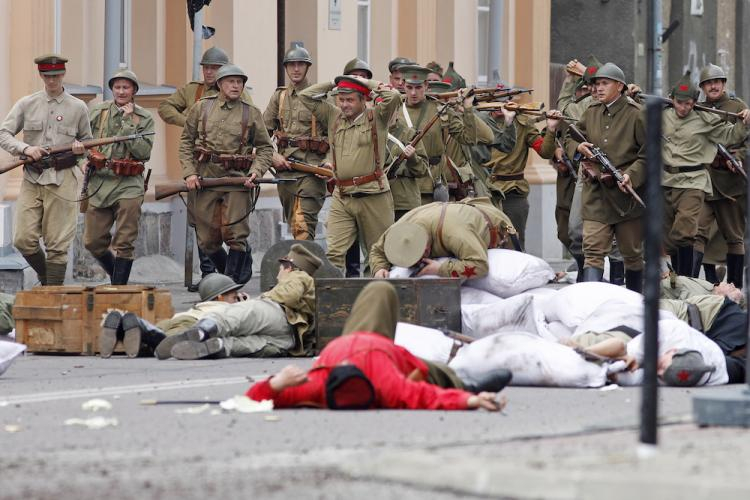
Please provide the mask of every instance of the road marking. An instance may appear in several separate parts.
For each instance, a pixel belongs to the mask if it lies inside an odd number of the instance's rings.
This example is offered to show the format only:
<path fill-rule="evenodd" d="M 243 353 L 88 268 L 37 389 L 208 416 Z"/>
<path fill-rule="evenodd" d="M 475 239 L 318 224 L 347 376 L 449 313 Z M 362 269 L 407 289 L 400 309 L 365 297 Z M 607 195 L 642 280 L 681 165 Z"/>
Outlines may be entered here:
<path fill-rule="evenodd" d="M 252 375 L 250 376 L 194 380 L 183 380 L 135 385 L 117 386 L 98 388 L 27 394 L 7 397 L 0 400 L 0 407 L 10 405 L 35 403 L 73 399 L 98 397 L 147 392 L 152 392 L 206 387 L 241 384 L 249 387 L 250 379 L 261 380 L 267 377 L 267 375 Z"/>

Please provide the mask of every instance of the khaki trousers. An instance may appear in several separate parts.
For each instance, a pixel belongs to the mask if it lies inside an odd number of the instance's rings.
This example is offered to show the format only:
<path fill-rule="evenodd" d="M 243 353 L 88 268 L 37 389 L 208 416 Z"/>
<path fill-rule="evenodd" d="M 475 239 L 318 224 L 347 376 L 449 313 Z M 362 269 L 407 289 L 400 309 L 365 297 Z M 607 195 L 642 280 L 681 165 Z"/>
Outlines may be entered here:
<path fill-rule="evenodd" d="M 73 172 L 69 170 L 64 172 L 62 185 L 39 185 L 23 180 L 17 201 L 14 225 L 14 246 L 23 255 L 31 255 L 40 250 L 40 238 L 44 241 L 48 263 L 67 264 L 68 249 L 75 235 L 77 221 L 78 205 L 75 201 L 78 197 L 76 180 Z"/>
<path fill-rule="evenodd" d="M 219 328 L 219 336 L 223 338 L 225 351 L 228 356 L 237 357 L 264 357 L 287 356 L 289 351 L 294 347 L 293 329 L 288 322 L 284 311 L 280 305 L 270 300 L 262 299 L 254 299 L 235 303 L 223 309 L 221 314 L 211 314 L 207 317 L 216 321 Z"/>
<path fill-rule="evenodd" d="M 195 193 L 194 206 L 188 207 L 192 212 L 192 216 L 195 223 L 198 247 L 206 254 L 210 255 L 222 249 L 222 243 L 226 243 L 231 250 L 242 251 L 247 251 L 247 238 L 250 233 L 248 217 L 237 223 L 229 226 L 225 224 L 237 221 L 241 217 L 246 214 L 249 208 L 249 193 L 245 191 L 224 191 L 200 190 Z"/>
<path fill-rule="evenodd" d="M 664 231 L 665 235 L 665 246 L 669 254 L 674 254 L 677 247 L 690 247 L 694 246 L 698 229 L 699 219 L 705 196 L 705 192 L 697 189 L 685 189 L 664 187 L 665 209 Z"/>
<path fill-rule="evenodd" d="M 392 196 L 390 191 L 358 197 L 342 195 L 336 189 L 334 193 L 326 224 L 327 238 L 327 257 L 332 265 L 344 272 L 345 268 L 345 258 L 347 251 L 359 234 L 361 245 L 368 255 L 371 247 L 394 222 L 394 212 Z"/>
<path fill-rule="evenodd" d="M 134 260 L 134 243 L 138 236 L 143 196 L 131 199 L 120 199 L 113 205 L 109 207 L 95 207 L 90 204 L 85 214 L 84 243 L 85 247 L 94 257 L 99 257 L 106 253 L 110 246 L 117 257 Z M 112 227 L 116 223 L 114 238 L 110 233 Z"/>
<path fill-rule="evenodd" d="M 696 238 L 695 249 L 704 253 L 709 240 L 711 224 L 715 219 L 718 226 L 719 231 L 726 241 L 728 253 L 737 254 L 744 254 L 745 212 L 746 196 L 740 196 L 733 200 L 723 198 L 719 200 L 705 202 L 700 213 L 699 228 Z"/>
<path fill-rule="evenodd" d="M 604 258 L 611 253 L 613 238 L 616 238 L 624 262 L 625 270 L 638 271 L 643 270 L 641 220 L 638 218 L 611 225 L 591 220 L 583 220 L 583 248 L 585 259 L 584 267 L 592 267 L 604 270 Z"/>
<path fill-rule="evenodd" d="M 525 230 L 529 212 L 529 208 L 528 195 L 514 190 L 505 193 L 505 197 L 502 201 L 503 212 L 508 216 L 517 232 L 522 249 L 525 249 Z"/>
<path fill-rule="evenodd" d="M 306 175 L 298 178 L 297 183 L 281 183 L 277 185 L 279 198 L 282 205 L 285 222 L 289 225 L 289 230 L 296 240 L 314 240 L 318 221 L 318 215 L 324 204 L 326 192 L 326 186 L 325 181 L 312 175 Z"/>

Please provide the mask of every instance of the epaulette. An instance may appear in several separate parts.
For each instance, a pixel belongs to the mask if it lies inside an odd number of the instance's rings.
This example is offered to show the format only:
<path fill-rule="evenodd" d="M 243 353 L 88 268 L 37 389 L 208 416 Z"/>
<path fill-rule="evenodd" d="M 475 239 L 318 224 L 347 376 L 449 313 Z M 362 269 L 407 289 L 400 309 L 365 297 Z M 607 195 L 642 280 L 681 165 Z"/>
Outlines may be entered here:
<path fill-rule="evenodd" d="M 140 116 L 145 117 L 151 116 L 150 115 L 150 113 L 143 107 L 135 103 L 134 112 Z"/>

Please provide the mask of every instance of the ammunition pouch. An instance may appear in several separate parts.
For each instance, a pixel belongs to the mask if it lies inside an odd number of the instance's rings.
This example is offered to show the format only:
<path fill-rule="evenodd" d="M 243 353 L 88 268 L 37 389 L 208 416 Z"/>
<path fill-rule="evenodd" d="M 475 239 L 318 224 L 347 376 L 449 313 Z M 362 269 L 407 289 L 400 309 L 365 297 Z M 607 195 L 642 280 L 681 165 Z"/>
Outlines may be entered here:
<path fill-rule="evenodd" d="M 97 149 L 92 148 L 88 152 L 87 158 L 90 168 L 94 168 L 96 170 L 104 169 L 107 165 L 107 157 Z"/>
<path fill-rule="evenodd" d="M 71 151 L 65 151 L 65 152 L 53 154 L 44 157 L 38 161 L 27 164 L 25 167 L 35 172 L 40 173 L 46 169 L 63 170 L 71 168 L 77 164 L 78 156 Z"/>
<path fill-rule="evenodd" d="M 301 152 L 311 151 L 318 154 L 323 155 L 329 151 L 330 147 L 327 137 L 311 136 L 301 136 L 294 138 L 290 138 L 287 133 L 276 131 L 274 135 L 276 139 L 279 150 L 285 149 L 289 147 L 297 147 Z"/>
<path fill-rule="evenodd" d="M 204 163 L 208 162 L 213 163 L 217 163 L 221 165 L 223 169 L 230 171 L 240 171 L 244 172 L 250 169 L 255 158 L 255 155 L 251 154 L 244 155 L 234 154 L 222 154 L 213 152 L 199 147 L 195 148 L 194 158 L 200 163 Z"/>
<path fill-rule="evenodd" d="M 601 167 L 597 163 L 586 160 L 581 160 L 581 167 L 584 178 L 591 182 L 598 182 L 609 188 L 615 187 L 616 183 L 614 177 L 611 173 L 602 171 Z"/>
<path fill-rule="evenodd" d="M 115 160 L 111 160 L 106 164 L 112 171 L 114 173 L 119 176 L 138 176 L 142 175 L 145 168 L 144 162 L 130 159 L 117 159 Z"/>

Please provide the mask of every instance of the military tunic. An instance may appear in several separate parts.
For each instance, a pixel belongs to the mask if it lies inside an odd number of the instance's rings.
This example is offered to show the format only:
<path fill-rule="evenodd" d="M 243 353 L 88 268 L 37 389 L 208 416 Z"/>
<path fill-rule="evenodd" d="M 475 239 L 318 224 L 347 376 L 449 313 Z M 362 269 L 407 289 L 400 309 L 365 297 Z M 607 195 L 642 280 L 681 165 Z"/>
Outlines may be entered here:
<path fill-rule="evenodd" d="M 493 150 L 509 153 L 515 145 L 516 137 L 515 127 L 512 123 L 510 127 L 502 127 L 487 113 L 475 112 L 475 117 L 477 136 L 477 143 L 474 147 L 460 144 L 456 141 L 449 139 L 446 152 L 449 158 L 454 162 L 459 172 L 469 172 L 473 183 L 476 197 L 491 197 L 491 192 L 489 186 L 489 173 L 484 164 L 490 160 Z M 494 198 L 493 202 L 498 209 L 502 209 L 502 201 Z"/>
<path fill-rule="evenodd" d="M 421 140 L 415 147 L 416 151 L 412 157 L 407 158 L 397 167 L 396 176 L 389 181 L 394 204 L 395 220 L 397 220 L 408 211 L 421 205 L 420 192 L 417 179 L 426 175 L 429 167 L 428 156 Z M 407 125 L 401 115 L 397 113 L 389 130 L 386 165 L 390 165 L 402 152 L 404 147 L 408 145 L 418 132 Z"/>
<path fill-rule="evenodd" d="M 333 84 L 329 82 L 310 86 L 300 94 L 303 104 L 328 126 L 328 136 L 332 146 L 328 156 L 332 159 L 336 184 L 327 221 L 327 259 L 337 268 L 344 270 L 346 253 L 359 233 L 361 243 L 367 251 L 394 220 L 393 200 L 387 178 L 383 175 L 376 179 L 349 186 L 341 186 L 340 182 L 351 182 L 354 178 L 373 175 L 379 169 L 383 170 L 389 120 L 401 101 L 398 91 L 384 89 L 376 92 L 380 96 L 375 105 L 350 121 L 343 117 L 339 108 L 324 99 L 316 98 L 321 94 L 326 94 L 333 89 Z M 367 84 L 370 89 L 374 89 L 378 83 L 371 80 Z M 373 126 L 376 130 L 377 144 L 373 144 Z M 376 164 L 375 150 L 378 160 Z"/>
<path fill-rule="evenodd" d="M 677 299 L 682 300 L 696 296 L 713 294 L 714 284 L 708 281 L 684 276 L 680 276 L 670 272 L 670 275 L 661 280 L 661 286 L 660 297 L 664 299 Z"/>
<path fill-rule="evenodd" d="M 85 217 L 84 242 L 86 248 L 96 257 L 102 256 L 109 248 L 111 243 L 117 257 L 133 260 L 134 254 L 134 243 L 138 235 L 138 229 L 144 194 L 144 175 L 118 176 L 109 168 L 102 168 L 93 174 L 89 183 L 89 204 Z M 154 122 L 150 112 L 135 104 L 133 113 L 126 118 L 112 100 L 96 105 L 90 112 L 91 133 L 97 138 L 102 137 L 121 136 L 154 131 Z M 153 142 L 153 136 L 147 136 L 139 139 L 103 146 L 97 149 L 108 159 L 131 159 L 145 162 L 149 160 Z M 117 227 L 113 238 L 110 231 L 116 220 Z"/>
<path fill-rule="evenodd" d="M 25 258 L 41 251 L 39 240 L 44 239 L 47 262 L 62 266 L 67 263 L 68 248 L 75 235 L 77 216 L 77 204 L 71 201 L 78 198 L 78 183 L 73 169 L 60 170 L 46 169 L 39 173 L 24 167 L 24 178 L 16 205 L 14 227 L 14 245 Z M 43 90 L 20 99 L 12 108 L 0 127 L 0 147 L 15 156 L 20 156 L 27 146 L 61 145 L 91 139 L 91 131 L 88 116 L 88 110 L 84 102 L 64 91 L 56 97 L 51 97 Z M 23 141 L 14 136 L 23 130 Z"/>
<path fill-rule="evenodd" d="M 318 215 L 323 205 L 326 193 L 325 181 L 312 174 L 291 170 L 278 172 L 280 177 L 297 179 L 297 183 L 279 184 L 277 187 L 285 219 L 295 239 L 314 240 L 318 219 Z M 326 137 L 327 125 L 316 120 L 313 124 L 313 113 L 303 105 L 299 96 L 300 92 L 311 85 L 306 79 L 295 86 L 278 88 L 273 94 L 263 115 L 264 122 L 268 130 L 283 132 L 292 140 L 302 136 Z M 279 148 L 279 154 L 290 159 L 318 166 L 324 162 L 326 155 L 311 150 L 303 151 L 291 144 L 284 148 Z"/>
<path fill-rule="evenodd" d="M 189 112 L 180 141 L 179 154 L 184 179 L 193 175 L 208 178 L 255 174 L 261 178 L 271 165 L 273 147 L 260 112 L 256 107 L 241 98 L 235 101 L 225 100 L 220 94 L 212 97 L 202 98 Z M 209 256 L 222 248 L 222 241 L 235 251 L 247 251 L 247 238 L 249 234 L 249 223 L 247 218 L 236 224 L 224 225 L 239 219 L 248 212 L 249 194 L 243 187 L 229 187 L 203 188 L 196 193 L 193 208 L 199 247 Z M 198 162 L 194 154 L 199 146 L 215 154 L 231 154 L 250 155 L 255 147 L 255 158 L 249 171 L 227 171 L 220 163 L 209 160 Z M 245 146 L 241 145 L 243 106 L 249 110 Z M 207 112 L 205 131 L 203 125 L 204 108 Z"/>
<path fill-rule="evenodd" d="M 218 89 L 215 84 L 207 88 L 205 82 L 199 81 L 192 81 L 178 89 L 166 99 L 159 104 L 158 109 L 159 116 L 168 124 L 184 127 L 190 108 L 199 100 L 203 97 L 209 97 L 218 94 Z M 248 103 L 253 104 L 252 99 L 247 90 L 244 90 L 241 98 Z"/>
<path fill-rule="evenodd" d="M 511 248 L 508 236 L 514 230 L 510 219 L 493 205 L 489 198 L 467 198 L 458 202 L 443 203 L 437 202 L 422 206 L 409 212 L 395 224 L 408 223 L 420 224 L 427 231 L 431 248 L 429 258 L 452 257 L 440 266 L 437 276 L 469 279 L 485 277 L 488 272 L 488 251 L 491 241 L 491 235 L 487 217 L 498 230 L 499 237 L 496 244 Z M 385 254 L 385 241 L 387 230 L 370 250 L 370 264 L 373 274 L 382 269 L 388 270 L 392 267 Z"/>
<path fill-rule="evenodd" d="M 616 237 L 627 270 L 638 271 L 643 269 L 640 219 L 643 213 L 642 209 L 629 194 L 623 192 L 616 186 L 609 187 L 595 180 L 588 180 L 583 183 L 582 199 L 583 237 L 585 267 L 604 269 L 604 259 L 612 249 L 612 237 Z M 631 99 L 623 95 L 608 106 L 600 102 L 593 103 L 584 113 L 577 126 L 590 142 L 601 148 L 618 169 L 629 175 L 634 189 L 641 189 L 645 181 L 645 122 L 641 107 Z M 565 144 L 569 158 L 575 155 L 578 142 L 568 137 Z"/>

